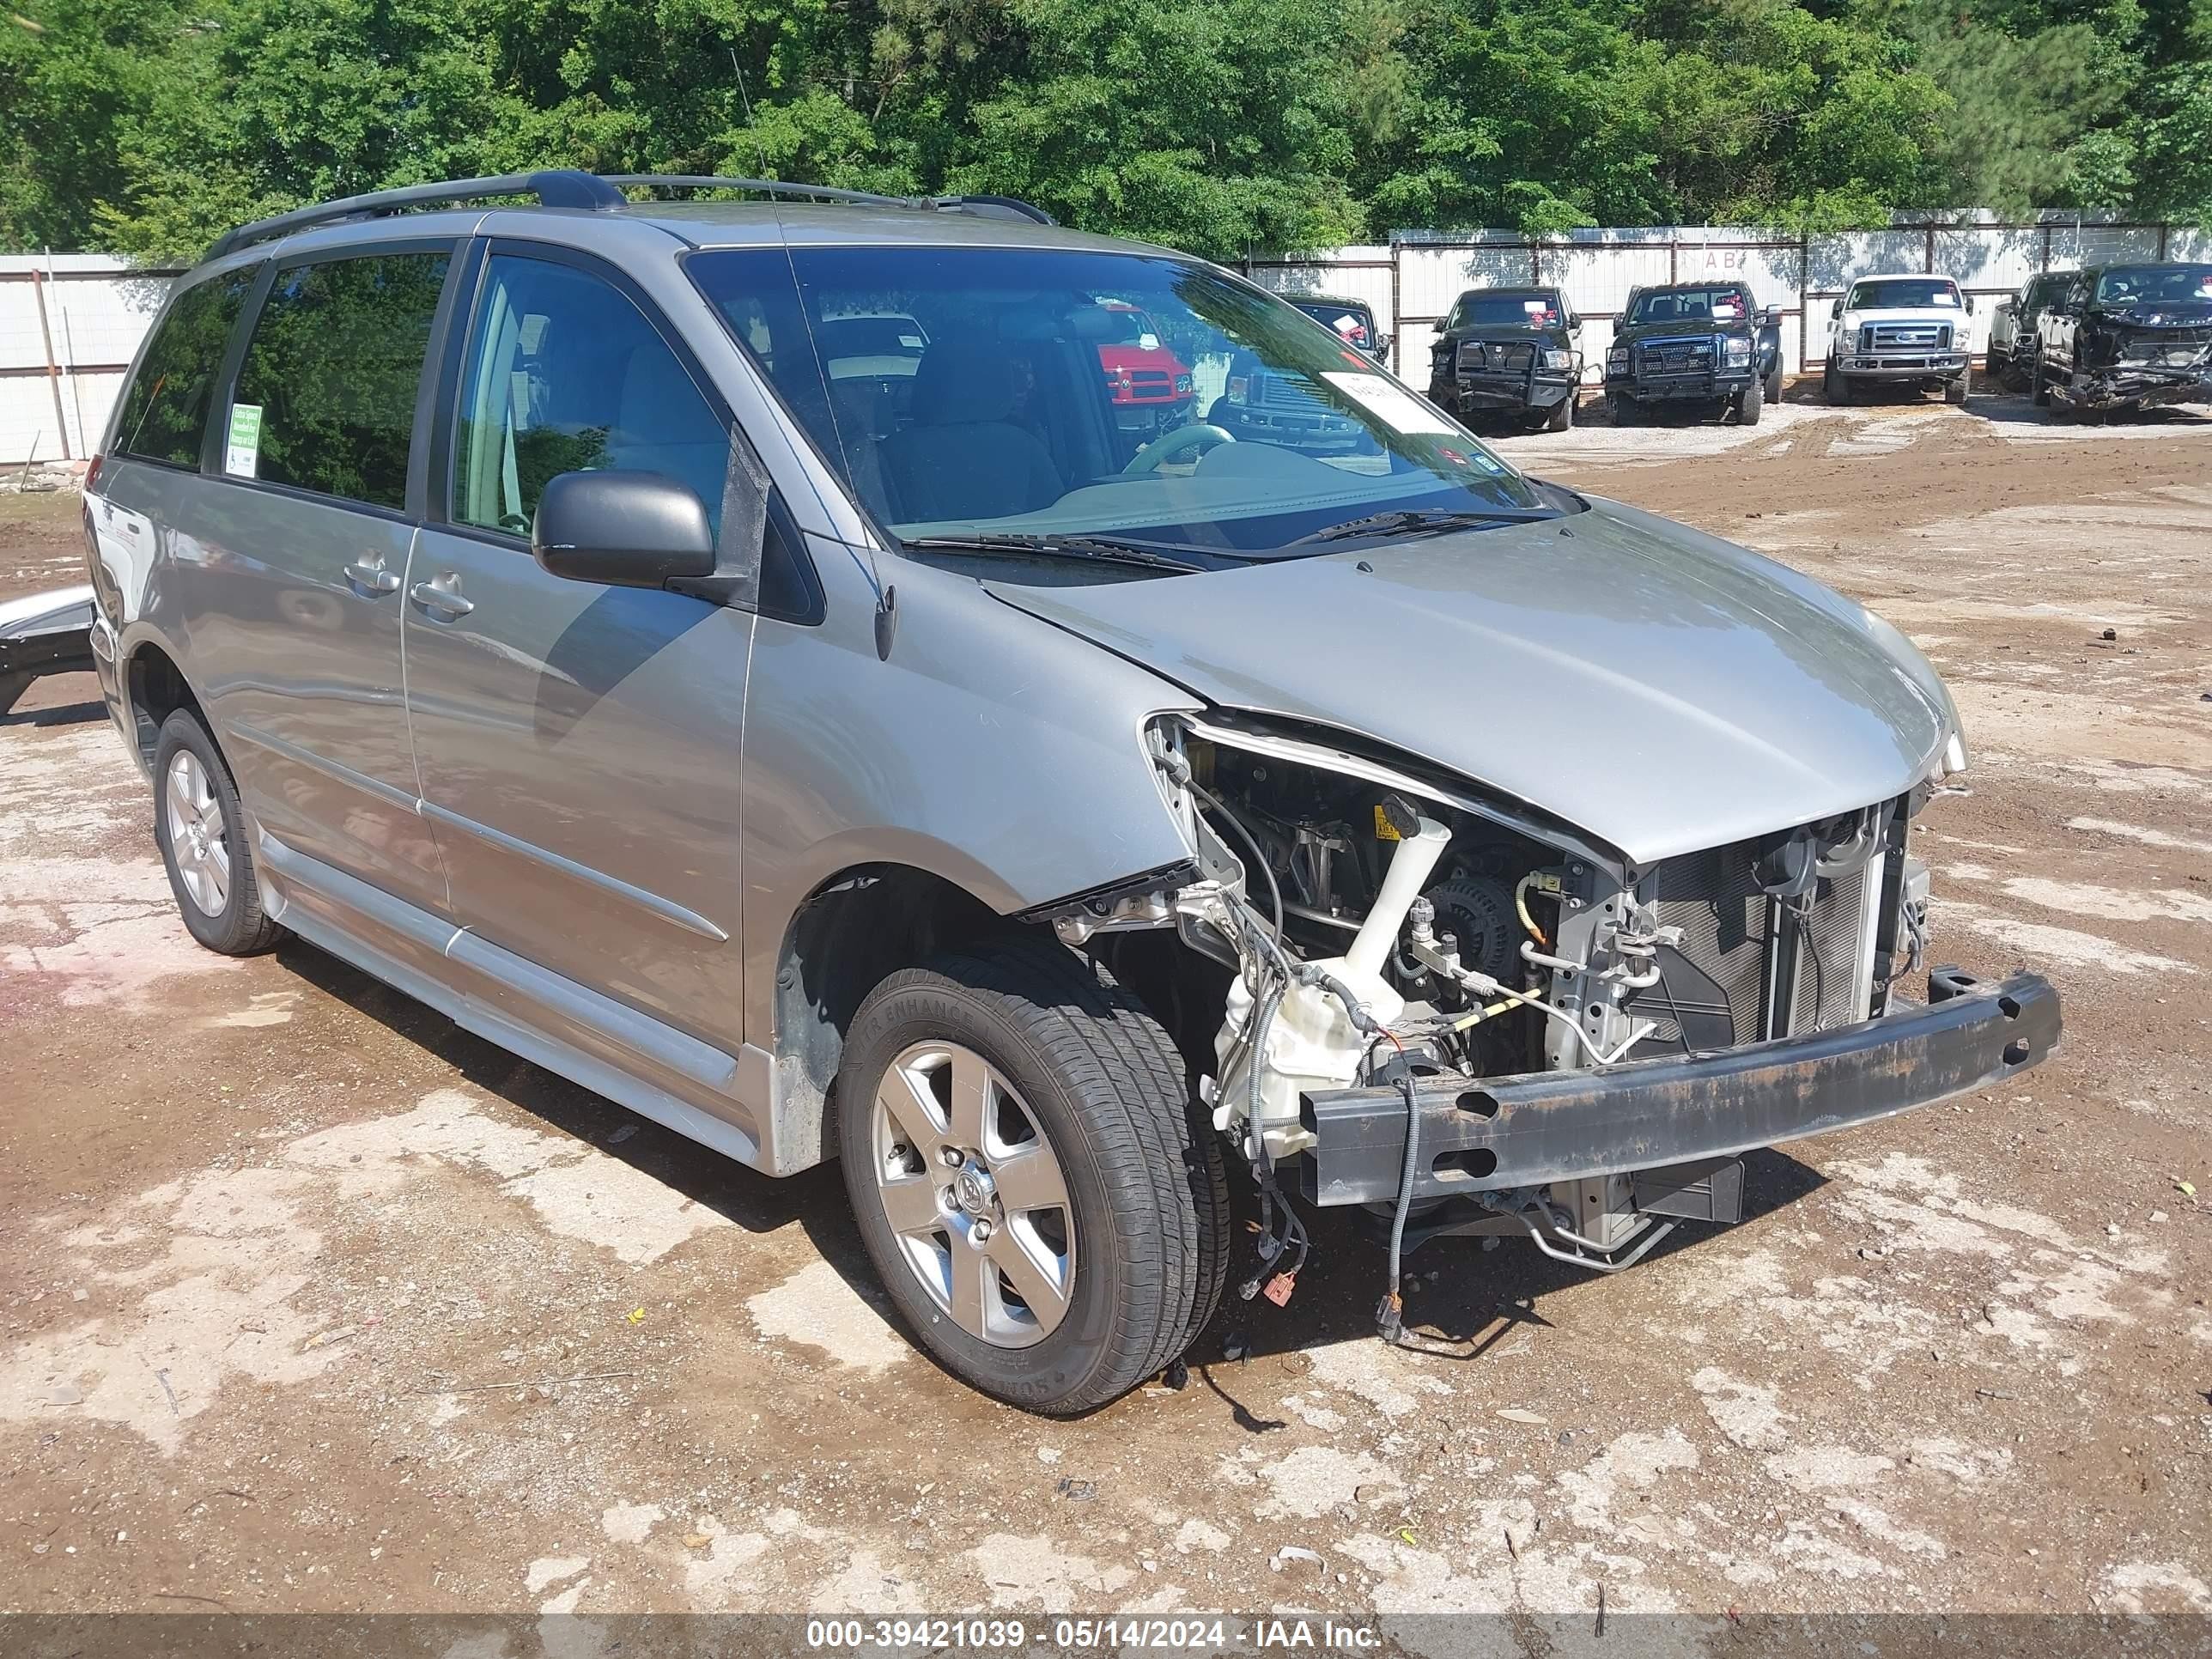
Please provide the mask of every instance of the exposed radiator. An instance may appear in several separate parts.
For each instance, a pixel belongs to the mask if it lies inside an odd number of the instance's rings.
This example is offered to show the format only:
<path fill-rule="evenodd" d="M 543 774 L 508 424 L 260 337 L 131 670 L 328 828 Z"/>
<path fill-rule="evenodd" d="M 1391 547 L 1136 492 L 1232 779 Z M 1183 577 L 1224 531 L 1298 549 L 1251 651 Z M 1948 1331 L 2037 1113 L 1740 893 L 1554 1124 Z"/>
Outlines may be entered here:
<path fill-rule="evenodd" d="M 1783 917 L 1784 945 L 1795 957 L 1787 1018 L 1770 1023 L 1763 1018 L 1776 905 L 1762 890 L 1754 866 L 1755 845 L 1743 843 L 1669 860 L 1654 871 L 1652 890 L 1660 926 L 1682 929 L 1680 945 L 1659 949 L 1660 983 L 1637 993 L 1626 1006 L 1636 1018 L 1654 1022 L 1657 1029 L 1634 1051 L 1638 1058 L 1715 1048 L 1850 1024 L 1866 1017 L 1873 974 L 1874 908 L 1882 887 L 1883 862 L 1878 857 L 1856 872 L 1817 882 L 1809 913 L 1802 922 Z"/>

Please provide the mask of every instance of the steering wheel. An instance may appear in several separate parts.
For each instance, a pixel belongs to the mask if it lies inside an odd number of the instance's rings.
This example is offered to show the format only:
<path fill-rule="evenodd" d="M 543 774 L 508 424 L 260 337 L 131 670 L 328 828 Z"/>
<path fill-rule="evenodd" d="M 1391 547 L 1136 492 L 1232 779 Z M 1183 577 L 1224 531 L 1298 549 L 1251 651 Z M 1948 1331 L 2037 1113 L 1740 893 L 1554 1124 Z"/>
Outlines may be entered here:
<path fill-rule="evenodd" d="M 1235 441 L 1232 434 L 1220 426 L 1195 422 L 1168 432 L 1137 453 L 1122 469 L 1122 476 L 1139 476 L 1154 471 L 1170 459 L 1181 459 L 1188 451 L 1203 454 L 1223 444 Z"/>

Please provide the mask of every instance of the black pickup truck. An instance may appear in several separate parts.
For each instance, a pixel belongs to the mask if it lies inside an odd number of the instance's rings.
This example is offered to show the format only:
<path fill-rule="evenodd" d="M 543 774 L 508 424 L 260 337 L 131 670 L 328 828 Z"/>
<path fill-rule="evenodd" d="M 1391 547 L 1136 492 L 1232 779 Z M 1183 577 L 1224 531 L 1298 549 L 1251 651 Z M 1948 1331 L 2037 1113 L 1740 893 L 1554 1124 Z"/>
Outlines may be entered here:
<path fill-rule="evenodd" d="M 2116 264 L 2083 270 L 2046 307 L 2039 319 L 2030 369 L 2034 403 L 2048 406 L 2055 397 L 2076 413 L 2140 409 L 2159 404 L 2212 399 L 2212 264 Z"/>
<path fill-rule="evenodd" d="M 1640 288 L 1632 290 L 1608 348 L 1605 376 L 1607 412 L 1616 425 L 1626 423 L 1651 404 L 1693 401 L 1734 411 L 1741 425 L 1756 424 L 1766 401 L 1778 401 L 1782 393 L 1781 315 L 1777 308 L 1757 309 L 1748 287 L 1740 283 L 1708 281 Z"/>
<path fill-rule="evenodd" d="M 1571 427 L 1583 363 L 1578 347 L 1581 323 L 1563 293 L 1554 287 L 1471 289 L 1458 299 L 1433 343 L 1430 397 L 1438 406 L 1466 418 L 1517 411 L 1539 416 L 1546 430 L 1560 431 Z"/>

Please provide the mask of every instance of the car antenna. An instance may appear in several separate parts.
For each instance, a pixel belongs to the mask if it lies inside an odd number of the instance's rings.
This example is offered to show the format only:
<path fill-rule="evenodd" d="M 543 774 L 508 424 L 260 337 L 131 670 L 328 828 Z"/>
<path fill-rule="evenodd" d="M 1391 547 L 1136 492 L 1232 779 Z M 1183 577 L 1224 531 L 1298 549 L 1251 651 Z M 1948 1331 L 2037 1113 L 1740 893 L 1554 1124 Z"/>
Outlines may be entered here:
<path fill-rule="evenodd" d="M 897 617 L 895 586 L 886 586 L 882 580 L 872 548 L 867 549 L 865 565 L 848 544 L 845 549 L 866 575 L 878 599 L 873 620 L 874 641 L 879 661 L 887 661 L 896 629 Z M 757 125 L 744 72 L 732 43 L 727 46 L 749 131 L 753 136 L 763 178 L 775 177 Z"/>

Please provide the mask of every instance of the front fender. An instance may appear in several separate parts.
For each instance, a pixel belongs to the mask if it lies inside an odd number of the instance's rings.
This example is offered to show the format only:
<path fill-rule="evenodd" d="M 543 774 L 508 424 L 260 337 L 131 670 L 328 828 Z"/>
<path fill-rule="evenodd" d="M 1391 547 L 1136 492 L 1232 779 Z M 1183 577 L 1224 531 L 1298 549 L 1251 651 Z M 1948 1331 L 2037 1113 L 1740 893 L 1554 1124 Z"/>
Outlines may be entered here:
<path fill-rule="evenodd" d="M 742 747 L 744 932 L 747 1034 L 772 1030 L 776 963 L 792 915 L 823 881 L 856 865 L 908 865 L 953 883 L 998 913 L 1011 915 L 1178 862 L 1191 855 L 1145 749 L 1145 725 L 1153 714 L 1200 707 L 1188 694 L 1092 641 L 994 599 L 975 580 L 908 559 L 879 558 L 897 619 L 887 658 L 877 655 L 872 592 L 833 593 L 826 621 L 811 629 L 763 619 L 756 631 Z M 842 552 L 816 561 L 830 580 L 854 568 Z"/>

